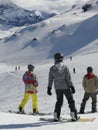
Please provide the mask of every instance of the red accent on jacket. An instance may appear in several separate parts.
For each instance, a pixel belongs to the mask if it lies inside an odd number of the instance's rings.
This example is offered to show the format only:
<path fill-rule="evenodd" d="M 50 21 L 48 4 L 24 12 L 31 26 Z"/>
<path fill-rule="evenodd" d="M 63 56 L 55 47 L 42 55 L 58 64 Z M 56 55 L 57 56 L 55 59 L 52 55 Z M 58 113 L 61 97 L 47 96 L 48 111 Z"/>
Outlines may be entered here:
<path fill-rule="evenodd" d="M 27 93 L 33 94 L 37 93 L 37 89 L 36 91 L 32 92 L 34 91 L 27 91 Z"/>
<path fill-rule="evenodd" d="M 86 75 L 87 79 L 92 79 L 95 75 L 93 73 L 89 73 Z"/>
<path fill-rule="evenodd" d="M 25 72 L 25 74 L 23 76 L 23 80 L 25 84 L 33 84 L 36 88 L 38 85 L 38 83 L 33 74 L 34 73 L 31 73 L 29 71 Z"/>

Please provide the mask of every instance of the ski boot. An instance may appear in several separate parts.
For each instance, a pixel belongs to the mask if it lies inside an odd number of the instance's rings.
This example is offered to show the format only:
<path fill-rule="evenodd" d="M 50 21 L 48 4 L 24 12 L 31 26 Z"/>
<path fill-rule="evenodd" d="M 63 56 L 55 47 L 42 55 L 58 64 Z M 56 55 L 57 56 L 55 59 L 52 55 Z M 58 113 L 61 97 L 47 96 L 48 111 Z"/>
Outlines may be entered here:
<path fill-rule="evenodd" d="M 21 106 L 17 109 L 19 109 L 19 113 L 22 114 L 24 114 L 25 113 Z"/>
<path fill-rule="evenodd" d="M 60 117 L 58 117 L 56 112 L 54 112 L 54 122 L 56 122 L 60 121 Z"/>
<path fill-rule="evenodd" d="M 76 121 L 80 119 L 80 116 L 77 116 L 77 112 L 71 112 L 70 114 L 72 118 L 72 121 Z"/>
<path fill-rule="evenodd" d="M 39 113 L 40 112 L 36 111 L 36 109 L 33 109 L 33 115 L 38 115 Z"/>

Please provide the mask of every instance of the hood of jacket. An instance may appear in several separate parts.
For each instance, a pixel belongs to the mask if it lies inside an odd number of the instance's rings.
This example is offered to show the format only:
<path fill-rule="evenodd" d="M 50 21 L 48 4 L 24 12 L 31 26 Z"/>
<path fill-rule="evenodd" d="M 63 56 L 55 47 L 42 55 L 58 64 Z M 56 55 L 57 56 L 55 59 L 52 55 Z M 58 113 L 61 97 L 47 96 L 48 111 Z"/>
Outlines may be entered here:
<path fill-rule="evenodd" d="M 86 75 L 87 80 L 88 79 L 92 79 L 95 75 L 93 73 L 89 73 L 87 74 Z"/>
<path fill-rule="evenodd" d="M 63 66 L 64 66 L 64 63 L 62 62 L 58 62 L 60 63 L 56 63 L 55 66 L 59 71 L 61 71 Z"/>

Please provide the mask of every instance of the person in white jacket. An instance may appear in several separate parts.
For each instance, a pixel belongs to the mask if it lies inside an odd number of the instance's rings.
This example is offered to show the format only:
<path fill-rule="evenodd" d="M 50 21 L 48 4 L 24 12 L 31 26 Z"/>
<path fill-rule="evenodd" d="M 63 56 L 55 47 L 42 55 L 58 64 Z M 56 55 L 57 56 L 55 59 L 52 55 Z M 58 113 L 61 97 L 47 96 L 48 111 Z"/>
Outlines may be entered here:
<path fill-rule="evenodd" d="M 70 114 L 72 118 L 73 121 L 76 121 L 78 119 L 77 112 L 75 105 L 75 102 L 73 98 L 73 94 L 75 93 L 75 89 L 71 80 L 70 72 L 69 71 L 68 67 L 64 65 L 63 60 L 64 57 L 63 54 L 59 53 L 57 53 L 54 55 L 55 63 L 50 69 L 49 73 L 49 77 L 47 91 L 48 95 L 49 95 L 53 94 L 51 92 L 53 82 L 54 82 L 54 86 L 56 94 L 57 100 L 55 105 L 54 114 L 54 121 L 56 121 L 60 120 L 61 108 L 63 104 L 63 95 L 65 95 L 68 102 L 71 113 Z"/>

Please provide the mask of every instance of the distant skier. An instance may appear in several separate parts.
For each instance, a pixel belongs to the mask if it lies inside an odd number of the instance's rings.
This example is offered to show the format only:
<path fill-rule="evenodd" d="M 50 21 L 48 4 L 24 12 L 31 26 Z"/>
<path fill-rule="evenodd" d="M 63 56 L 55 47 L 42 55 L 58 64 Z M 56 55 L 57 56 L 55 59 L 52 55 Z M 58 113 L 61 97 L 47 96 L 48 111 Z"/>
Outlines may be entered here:
<path fill-rule="evenodd" d="M 73 69 L 73 73 L 75 74 L 76 73 L 76 69 L 74 67 Z"/>
<path fill-rule="evenodd" d="M 18 70 L 20 70 L 20 67 L 18 67 Z"/>
<path fill-rule="evenodd" d="M 47 91 L 48 95 L 52 95 L 51 91 L 53 82 L 54 82 L 54 84 L 57 100 L 55 105 L 54 114 L 54 121 L 56 121 L 60 120 L 61 108 L 63 104 L 63 95 L 65 95 L 68 102 L 71 113 L 70 114 L 72 118 L 72 120 L 76 121 L 78 119 L 76 107 L 75 109 L 75 102 L 73 98 L 73 95 L 71 95 L 75 93 L 75 90 L 71 80 L 71 78 L 69 70 L 67 67 L 67 66 L 64 65 L 63 60 L 64 57 L 63 54 L 59 53 L 57 53 L 54 55 L 55 63 L 50 69 L 49 76 L 48 86 Z"/>
<path fill-rule="evenodd" d="M 15 71 L 17 71 L 17 67 L 15 67 Z"/>
<path fill-rule="evenodd" d="M 85 94 L 84 92 L 84 97 L 83 97 L 80 109 L 80 112 L 78 113 L 84 114 L 84 110 L 85 110 L 86 103 L 91 96 L 92 102 L 92 106 L 91 110 L 92 108 L 92 112 L 96 112 L 97 110 L 96 104 L 97 102 L 97 98 L 96 94 L 98 87 L 98 78 L 93 72 L 93 68 L 91 67 L 87 67 L 87 73 L 88 74 L 84 75 L 82 84 L 84 89 Z"/>
<path fill-rule="evenodd" d="M 23 76 L 23 80 L 25 84 L 25 92 L 24 97 L 21 103 L 18 108 L 20 113 L 24 113 L 24 108 L 29 99 L 30 95 L 32 99 L 32 110 L 34 114 L 38 114 L 38 101 L 37 90 L 38 82 L 35 74 L 33 73 L 34 67 L 33 65 L 29 64 L 28 67 L 28 71 L 25 72 Z"/>
<path fill-rule="evenodd" d="M 72 61 L 72 56 L 70 56 L 70 60 Z"/>

